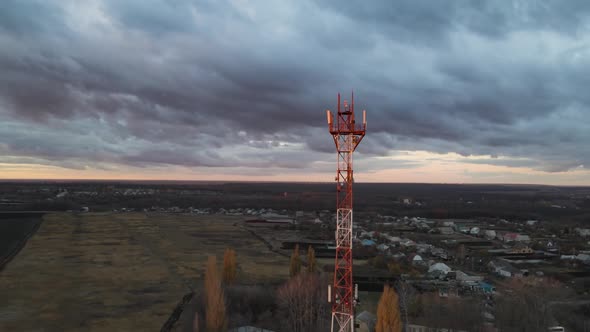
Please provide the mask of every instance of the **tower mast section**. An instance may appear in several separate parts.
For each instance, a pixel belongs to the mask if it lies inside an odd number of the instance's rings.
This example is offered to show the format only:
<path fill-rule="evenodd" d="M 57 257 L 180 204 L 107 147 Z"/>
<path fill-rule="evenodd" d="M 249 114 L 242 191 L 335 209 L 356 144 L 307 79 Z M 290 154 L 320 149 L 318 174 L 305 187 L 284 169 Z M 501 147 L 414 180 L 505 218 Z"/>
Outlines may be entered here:
<path fill-rule="evenodd" d="M 353 290 L 353 281 L 352 274 L 353 266 L 352 247 L 353 203 L 353 153 L 365 135 L 366 125 L 366 113 L 363 109 L 363 117 L 361 125 L 355 122 L 354 97 L 353 93 L 350 105 L 345 99 L 342 106 L 339 93 L 336 117 L 336 122 L 331 111 L 327 110 L 327 118 L 330 132 L 336 145 L 337 155 L 337 170 L 336 174 L 337 190 L 337 197 L 336 202 L 337 206 L 336 231 L 336 250 L 333 285 L 329 297 L 332 304 L 332 316 L 331 331 L 348 332 L 354 332 L 354 306 L 357 300 Z"/>

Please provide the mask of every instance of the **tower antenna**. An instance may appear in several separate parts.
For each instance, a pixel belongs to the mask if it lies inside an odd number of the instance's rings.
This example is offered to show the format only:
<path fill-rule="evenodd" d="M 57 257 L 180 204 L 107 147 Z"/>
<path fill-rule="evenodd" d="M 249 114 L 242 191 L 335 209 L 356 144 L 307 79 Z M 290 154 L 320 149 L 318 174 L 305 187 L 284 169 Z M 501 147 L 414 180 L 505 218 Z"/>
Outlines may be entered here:
<path fill-rule="evenodd" d="M 354 307 L 357 300 L 353 285 L 352 272 L 353 268 L 352 245 L 353 205 L 353 153 L 365 135 L 366 127 L 366 113 L 363 109 L 363 124 L 356 124 L 354 114 L 354 95 L 352 95 L 350 106 L 345 99 L 343 108 L 340 103 L 340 94 L 338 94 L 338 101 L 336 123 L 333 122 L 334 117 L 331 111 L 327 110 L 327 115 L 329 130 L 335 142 L 337 153 L 337 170 L 336 177 L 337 185 L 336 202 L 337 206 L 336 231 L 336 249 L 333 286 L 329 291 L 329 299 L 332 304 L 332 310 L 331 331 L 348 332 L 354 332 Z"/>

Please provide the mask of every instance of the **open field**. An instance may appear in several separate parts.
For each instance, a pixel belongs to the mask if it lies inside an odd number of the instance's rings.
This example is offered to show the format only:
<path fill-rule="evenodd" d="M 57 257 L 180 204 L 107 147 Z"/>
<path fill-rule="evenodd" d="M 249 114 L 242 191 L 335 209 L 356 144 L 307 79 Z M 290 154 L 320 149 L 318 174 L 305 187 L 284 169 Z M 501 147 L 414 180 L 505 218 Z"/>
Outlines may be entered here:
<path fill-rule="evenodd" d="M 148 331 L 159 330 L 181 298 L 201 281 L 207 255 L 216 255 L 220 261 L 227 246 L 237 249 L 240 281 L 246 283 L 272 282 L 286 278 L 288 274 L 288 259 L 268 250 L 267 246 L 236 224 L 242 218 L 227 216 L 202 216 L 127 214 L 50 214 L 45 216 L 43 224 L 18 255 L 0 273 L 0 331 Z"/>

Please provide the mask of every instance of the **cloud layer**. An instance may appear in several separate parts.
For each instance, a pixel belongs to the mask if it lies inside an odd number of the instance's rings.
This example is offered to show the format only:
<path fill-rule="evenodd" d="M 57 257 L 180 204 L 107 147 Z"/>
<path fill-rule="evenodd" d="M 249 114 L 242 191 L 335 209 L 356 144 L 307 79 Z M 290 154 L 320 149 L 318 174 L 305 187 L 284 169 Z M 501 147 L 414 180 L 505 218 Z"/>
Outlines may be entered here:
<path fill-rule="evenodd" d="M 398 161 L 399 151 L 425 151 L 434 155 L 456 153 L 458 163 L 501 166 L 550 173 L 579 171 L 590 164 L 590 93 L 590 5 L 585 1 L 543 3 L 536 1 L 380 1 L 368 6 L 365 2 L 305 1 L 278 4 L 255 1 L 200 1 L 178 0 L 8 1 L 0 7 L 0 164 L 36 164 L 78 169 L 108 169 L 119 165 L 142 168 L 168 165 L 221 170 L 237 166 L 249 168 L 244 174 L 265 174 L 270 168 L 319 172 L 330 171 L 334 148 L 326 129 L 323 109 L 334 108 L 336 92 L 355 90 L 356 104 L 368 110 L 369 132 L 358 153 L 368 170 L 404 169 L 427 164 L 424 160 Z"/>

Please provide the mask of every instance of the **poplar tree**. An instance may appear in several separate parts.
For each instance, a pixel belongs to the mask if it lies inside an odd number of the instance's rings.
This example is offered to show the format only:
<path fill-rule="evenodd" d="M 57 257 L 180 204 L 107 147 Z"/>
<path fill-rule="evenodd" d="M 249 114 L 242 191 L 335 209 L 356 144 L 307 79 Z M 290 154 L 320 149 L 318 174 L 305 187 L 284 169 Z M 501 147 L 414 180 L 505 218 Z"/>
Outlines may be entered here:
<path fill-rule="evenodd" d="M 227 326 L 225 301 L 224 292 L 222 288 L 221 281 L 217 268 L 216 256 L 209 256 L 208 259 L 205 274 L 205 283 L 204 281 L 206 301 L 205 300 L 206 309 L 205 313 L 206 331 L 211 332 L 218 332 L 225 331 Z"/>
<path fill-rule="evenodd" d="M 237 273 L 237 268 L 236 255 L 235 250 L 231 249 L 232 248 L 227 248 L 224 253 L 223 270 L 223 280 L 226 285 L 230 285 L 235 281 Z"/>
<path fill-rule="evenodd" d="M 292 277 L 298 274 L 301 270 L 301 259 L 299 253 L 299 246 L 298 243 L 295 247 L 291 256 L 290 263 L 290 276 Z"/>
<path fill-rule="evenodd" d="M 307 256 L 307 272 L 311 273 L 315 273 L 317 269 L 317 264 L 315 256 L 315 251 L 311 245 L 308 247 Z"/>
<path fill-rule="evenodd" d="M 394 288 L 387 285 L 385 285 L 384 290 L 378 304 L 377 313 L 377 322 L 375 330 L 377 332 L 402 332 L 402 327 L 398 300 L 398 296 Z"/>

